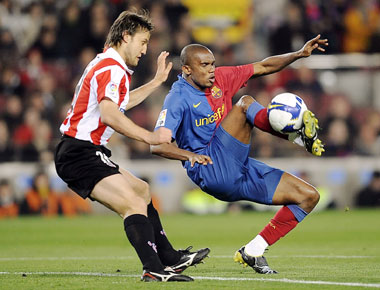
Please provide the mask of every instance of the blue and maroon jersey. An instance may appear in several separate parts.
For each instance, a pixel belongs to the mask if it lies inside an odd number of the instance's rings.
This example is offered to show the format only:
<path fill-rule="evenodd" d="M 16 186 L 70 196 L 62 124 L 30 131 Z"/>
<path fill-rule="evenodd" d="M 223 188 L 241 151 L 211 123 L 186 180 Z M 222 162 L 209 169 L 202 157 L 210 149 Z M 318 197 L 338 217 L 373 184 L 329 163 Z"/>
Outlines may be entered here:
<path fill-rule="evenodd" d="M 160 114 L 156 124 L 156 129 L 160 127 L 165 127 L 172 130 L 173 137 L 176 141 L 179 148 L 197 153 L 208 145 L 215 131 L 232 107 L 232 99 L 239 89 L 245 85 L 247 81 L 253 74 L 253 64 L 248 65 L 225 67 L 218 67 L 215 71 L 215 81 L 212 87 L 203 92 L 195 88 L 181 76 L 178 76 L 178 80 L 173 84 L 171 89 L 166 97 Z"/>

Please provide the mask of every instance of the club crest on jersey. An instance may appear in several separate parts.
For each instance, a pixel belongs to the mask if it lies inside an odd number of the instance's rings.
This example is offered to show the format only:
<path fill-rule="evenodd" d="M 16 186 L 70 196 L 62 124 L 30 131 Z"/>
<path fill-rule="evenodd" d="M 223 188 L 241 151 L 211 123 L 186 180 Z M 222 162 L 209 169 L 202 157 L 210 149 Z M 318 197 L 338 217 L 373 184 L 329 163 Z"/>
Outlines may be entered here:
<path fill-rule="evenodd" d="M 118 89 L 118 85 L 116 83 L 112 82 L 110 82 L 107 86 L 106 91 L 106 95 L 113 96 L 115 96 L 117 93 Z"/>
<path fill-rule="evenodd" d="M 165 125 L 166 117 L 167 113 L 167 109 L 165 109 L 161 111 L 158 118 L 156 125 L 156 127 L 160 127 Z"/>
<path fill-rule="evenodd" d="M 221 98 L 223 94 L 222 90 L 216 86 L 213 86 L 211 90 L 211 93 L 214 98 Z"/>

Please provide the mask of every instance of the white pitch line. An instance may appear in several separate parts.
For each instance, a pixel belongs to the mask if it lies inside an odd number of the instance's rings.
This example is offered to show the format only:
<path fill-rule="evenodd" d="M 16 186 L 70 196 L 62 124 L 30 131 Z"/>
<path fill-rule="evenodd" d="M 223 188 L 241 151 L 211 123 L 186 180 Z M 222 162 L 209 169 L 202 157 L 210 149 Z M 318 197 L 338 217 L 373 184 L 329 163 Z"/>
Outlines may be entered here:
<path fill-rule="evenodd" d="M 109 277 L 130 277 L 128 278 L 136 277 L 140 277 L 139 275 L 135 275 L 117 274 L 108 273 L 88 272 L 0 272 L 0 275 L 65 275 L 84 276 L 88 276 Z"/>
<path fill-rule="evenodd" d="M 326 258 L 331 259 L 335 258 L 340 259 L 356 259 L 373 258 L 377 258 L 380 256 L 361 256 L 357 255 L 357 256 L 333 255 L 293 255 L 289 256 L 285 255 L 277 255 L 271 256 L 273 255 L 268 255 L 269 258 Z M 211 256 L 209 257 L 218 258 L 230 258 L 233 256 L 231 255 L 218 255 L 216 256 Z"/>
<path fill-rule="evenodd" d="M 133 256 L 105 256 L 103 257 L 0 257 L 0 261 L 40 261 L 73 260 L 116 260 L 133 259 L 137 257 Z M 277 255 L 275 256 L 267 256 L 270 258 L 323 258 L 334 259 L 332 258 L 341 259 L 360 259 L 377 258 L 380 256 L 359 256 L 329 255 L 302 255 L 288 256 Z M 210 255 L 211 258 L 221 259 L 228 258 L 232 258 L 232 255 Z"/>
<path fill-rule="evenodd" d="M 368 283 L 346 282 L 322 281 L 299 280 L 295 280 L 283 278 L 282 279 L 264 278 L 249 278 L 227 277 L 215 277 L 199 276 L 195 276 L 194 279 L 204 280 L 227 281 L 251 281 L 274 282 L 278 283 L 301 284 L 329 285 L 341 286 L 356 287 L 363 287 L 380 288 L 380 283 Z M 0 272 L 0 275 L 63 275 L 86 276 L 109 277 L 117 277 L 134 278 L 141 277 L 138 275 L 114 274 L 108 273 L 84 272 Z"/>
<path fill-rule="evenodd" d="M 306 284 L 327 285 L 346 286 L 361 287 L 365 287 L 380 288 L 380 282 L 379 284 L 375 283 L 365 283 L 347 282 L 343 282 L 323 281 L 319 281 L 299 280 L 295 280 L 283 278 L 283 279 L 260 278 L 246 278 L 224 277 L 208 277 L 200 276 L 198 277 L 192 277 L 195 279 L 206 280 L 237 281 L 254 281 L 277 282 L 287 283 L 300 284 Z"/>
<path fill-rule="evenodd" d="M 106 256 L 104 257 L 6 257 L 0 258 L 0 261 L 44 261 L 49 260 L 47 261 L 66 260 L 120 260 L 131 259 L 135 257 L 129 256 L 118 256 L 120 257 L 114 256 Z"/>

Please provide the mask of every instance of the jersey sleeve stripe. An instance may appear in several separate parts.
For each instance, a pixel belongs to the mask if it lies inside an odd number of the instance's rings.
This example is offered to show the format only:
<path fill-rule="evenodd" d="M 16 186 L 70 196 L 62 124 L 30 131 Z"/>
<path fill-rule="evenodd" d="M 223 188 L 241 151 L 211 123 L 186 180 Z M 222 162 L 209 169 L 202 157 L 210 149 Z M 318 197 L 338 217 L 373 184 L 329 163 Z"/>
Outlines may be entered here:
<path fill-rule="evenodd" d="M 127 94 L 129 89 L 129 85 L 126 82 L 126 76 L 123 76 L 123 78 L 121 80 L 119 88 L 119 100 L 118 105 L 120 106 L 123 101 L 124 101 L 125 97 Z M 127 91 L 123 93 L 123 89 L 126 89 Z"/>
<path fill-rule="evenodd" d="M 95 75 L 97 86 L 97 100 L 99 104 L 101 101 L 105 96 L 106 90 L 106 86 L 110 83 L 111 79 L 111 71 L 109 70 L 107 70 L 103 72 Z"/>
<path fill-rule="evenodd" d="M 104 97 L 107 97 L 116 103 L 119 103 L 120 93 L 119 93 L 122 86 L 121 82 L 124 77 L 128 74 L 117 65 L 111 65 L 113 66 L 108 66 L 101 69 L 96 72 L 94 77 L 98 85 L 97 95 L 99 104 Z"/>

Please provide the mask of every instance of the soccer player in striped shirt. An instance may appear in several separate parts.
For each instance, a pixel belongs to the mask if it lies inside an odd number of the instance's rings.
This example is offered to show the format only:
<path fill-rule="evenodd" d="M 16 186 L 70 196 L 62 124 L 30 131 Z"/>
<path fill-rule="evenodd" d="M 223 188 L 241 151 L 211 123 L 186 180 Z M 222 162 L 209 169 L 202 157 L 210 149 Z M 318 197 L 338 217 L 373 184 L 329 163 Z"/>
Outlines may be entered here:
<path fill-rule="evenodd" d="M 139 104 L 166 80 L 172 64 L 166 64 L 167 52 L 162 52 L 158 57 L 156 74 L 152 81 L 130 92 L 130 84 L 132 73 L 131 67 L 136 66 L 142 56 L 146 54 L 148 43 L 153 26 L 147 14 L 125 11 L 120 14 L 111 27 L 105 45 L 105 51 L 99 54 L 87 66 L 76 88 L 70 109 L 60 128 L 63 138 L 56 148 L 55 161 L 57 173 L 68 185 L 71 189 L 82 197 L 97 201 L 123 217 L 125 232 L 130 242 L 135 249 L 143 265 L 142 281 L 193 281 L 191 277 L 180 274 L 186 268 L 199 262 L 208 255 L 209 249 L 205 248 L 192 253 L 189 249 L 176 251 L 168 240 L 161 224 L 158 213 L 152 203 L 148 184 L 120 167 L 110 159 L 111 153 L 105 146 L 115 131 L 127 137 L 153 145 L 169 143 L 172 135 L 170 129 L 162 128 L 153 132 L 141 128 L 124 115 L 125 111 Z"/>
<path fill-rule="evenodd" d="M 173 132 L 173 139 L 178 144 L 163 144 L 152 147 L 152 153 L 171 159 L 181 160 L 191 180 L 207 193 L 221 200 L 231 202 L 241 200 L 246 200 L 271 205 L 284 205 L 262 231 L 252 240 L 236 252 L 235 261 L 251 266 L 257 272 L 263 274 L 277 273 L 269 267 L 263 255 L 266 248 L 274 243 L 289 232 L 310 213 L 319 200 L 319 194 L 314 187 L 298 178 L 279 169 L 273 168 L 257 160 L 248 157 L 250 148 L 251 132 L 254 126 L 262 130 L 283 138 L 288 139 L 288 135 L 283 135 L 274 131 L 268 121 L 267 110 L 250 96 L 244 95 L 233 107 L 232 98 L 237 92 L 250 78 L 270 74 L 278 71 L 298 59 L 310 56 L 314 49 L 324 50 L 323 46 L 328 45 L 328 41 L 319 35 L 306 43 L 299 51 L 267 58 L 261 61 L 240 66 L 222 67 L 215 67 L 215 59 L 213 53 L 204 45 L 192 44 L 184 47 L 181 53 L 182 74 L 178 78 L 167 95 L 155 129 L 168 128 Z M 307 111 L 303 116 L 303 130 L 292 136 L 299 145 L 301 144 L 312 154 L 320 156 L 324 150 L 321 142 L 317 137 L 318 121 L 311 112 Z"/>

